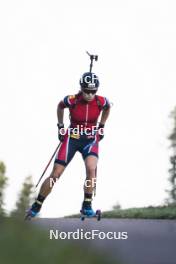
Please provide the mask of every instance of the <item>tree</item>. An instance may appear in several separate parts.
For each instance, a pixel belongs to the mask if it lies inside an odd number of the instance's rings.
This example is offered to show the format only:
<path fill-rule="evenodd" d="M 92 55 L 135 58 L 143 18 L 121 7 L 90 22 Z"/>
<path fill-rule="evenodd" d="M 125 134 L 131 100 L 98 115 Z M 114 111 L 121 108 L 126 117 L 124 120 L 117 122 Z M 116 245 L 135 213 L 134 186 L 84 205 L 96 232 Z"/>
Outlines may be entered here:
<path fill-rule="evenodd" d="M 121 209 L 121 206 L 119 202 L 117 201 L 115 205 L 113 205 L 113 210 L 117 210 Z"/>
<path fill-rule="evenodd" d="M 3 208 L 4 202 L 4 190 L 7 185 L 7 177 L 5 176 L 6 170 L 5 164 L 2 162 L 0 162 L 0 216 L 4 216 L 5 214 L 5 212 Z"/>
<path fill-rule="evenodd" d="M 171 168 L 169 170 L 170 178 L 169 176 L 169 181 L 171 185 L 171 189 L 167 191 L 169 194 L 169 203 L 174 204 L 176 203 L 176 106 L 172 112 L 171 112 L 170 116 L 173 120 L 173 129 L 171 133 L 168 138 L 170 141 L 171 142 L 172 154 L 170 158 Z"/>
<path fill-rule="evenodd" d="M 11 214 L 11 216 L 20 216 L 24 215 L 25 212 L 29 207 L 33 198 L 33 188 L 34 186 L 32 182 L 32 178 L 33 177 L 30 176 L 26 177 L 23 183 L 21 191 L 20 190 L 18 201 L 16 203 L 16 208 Z"/>

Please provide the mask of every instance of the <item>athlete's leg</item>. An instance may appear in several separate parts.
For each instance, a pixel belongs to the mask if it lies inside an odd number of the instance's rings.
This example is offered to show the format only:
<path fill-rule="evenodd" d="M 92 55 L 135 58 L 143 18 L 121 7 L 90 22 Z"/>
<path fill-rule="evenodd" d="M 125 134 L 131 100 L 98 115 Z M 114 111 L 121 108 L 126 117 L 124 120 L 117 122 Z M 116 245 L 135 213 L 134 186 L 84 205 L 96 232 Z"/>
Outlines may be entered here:
<path fill-rule="evenodd" d="M 47 178 L 46 178 L 41 187 L 38 195 L 35 201 L 32 205 L 27 214 L 27 218 L 30 217 L 35 217 L 35 216 L 40 210 L 44 201 L 48 195 L 51 191 L 54 185 L 54 184 L 59 177 L 60 177 L 63 172 L 65 168 L 66 167 L 60 164 L 55 163 L 52 171 L 49 177 Z"/>
<path fill-rule="evenodd" d="M 92 216 L 94 215 L 94 211 L 92 209 L 91 205 L 93 193 L 94 188 L 96 184 L 96 171 L 98 159 L 98 141 L 97 137 L 92 138 L 94 139 L 89 140 L 85 140 L 81 152 L 85 163 L 86 171 L 86 178 L 84 186 L 84 200 L 82 204 L 82 208 L 81 211 L 83 214 Z"/>
<path fill-rule="evenodd" d="M 75 154 L 76 150 L 76 146 L 75 146 L 74 142 L 67 137 L 65 137 L 65 139 L 60 148 L 56 156 L 55 163 L 53 167 L 53 169 L 49 177 L 44 181 L 42 185 L 39 193 L 37 197 L 35 202 L 32 205 L 31 209 L 30 209 L 28 214 L 33 217 L 34 216 L 39 212 L 42 206 L 42 204 L 48 195 L 51 191 L 57 179 L 59 179 L 65 168 L 69 163 Z"/>
<path fill-rule="evenodd" d="M 86 175 L 86 179 L 84 185 L 84 200 L 82 204 L 82 213 L 86 215 L 94 215 L 94 211 L 92 209 L 91 205 L 93 193 L 94 187 L 95 189 L 96 181 L 96 171 L 98 159 L 95 155 L 90 155 L 85 158 Z"/>
<path fill-rule="evenodd" d="M 56 163 L 55 163 L 53 167 L 53 169 L 49 177 L 45 179 L 45 180 L 42 185 L 39 193 L 40 195 L 46 198 L 51 191 L 53 187 L 55 182 L 59 179 L 65 168 L 66 167 L 60 164 Z"/>
<path fill-rule="evenodd" d="M 55 163 L 53 167 L 53 169 L 50 175 L 43 183 L 40 190 L 39 195 L 41 197 L 43 197 L 43 201 L 46 198 L 51 191 L 56 181 L 59 179 L 65 168 L 69 163 L 72 159 L 75 154 L 76 150 L 76 147 L 73 141 L 68 137 L 66 137 L 66 138 L 62 144 L 56 156 Z"/>
<path fill-rule="evenodd" d="M 90 155 L 88 156 L 87 156 L 85 160 L 86 174 L 86 180 L 84 185 L 84 189 L 85 193 L 89 193 L 92 194 L 96 183 L 96 171 L 98 160 L 98 158 L 94 155 Z"/>

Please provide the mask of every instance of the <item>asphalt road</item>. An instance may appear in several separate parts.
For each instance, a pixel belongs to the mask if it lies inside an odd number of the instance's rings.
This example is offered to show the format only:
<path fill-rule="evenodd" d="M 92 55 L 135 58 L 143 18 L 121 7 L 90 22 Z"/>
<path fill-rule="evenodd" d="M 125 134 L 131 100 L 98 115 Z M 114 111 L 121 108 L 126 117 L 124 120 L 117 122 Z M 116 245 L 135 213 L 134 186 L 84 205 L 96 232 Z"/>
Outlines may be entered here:
<path fill-rule="evenodd" d="M 94 219 L 87 219 L 83 222 L 79 219 L 63 219 L 65 218 L 45 219 L 39 218 L 32 222 L 48 230 L 48 237 L 54 239 L 60 239 L 67 235 L 67 238 L 73 239 L 72 233 L 68 234 L 68 232 L 76 232 L 75 235 L 74 243 L 81 243 L 96 249 L 96 251 L 105 252 L 114 259 L 114 264 L 118 258 L 127 264 L 176 264 L 176 220 L 153 220 L 131 219 L 103 219 L 99 222 Z M 88 232 L 86 237 L 89 238 L 92 236 L 92 231 L 95 234 L 94 239 L 86 239 L 80 236 Z M 101 232 L 106 233 L 106 238 L 102 239 L 104 235 L 103 233 L 99 234 Z M 112 234 L 114 235 L 114 231 L 116 235 L 112 240 Z M 108 239 L 107 237 L 108 232 Z"/>

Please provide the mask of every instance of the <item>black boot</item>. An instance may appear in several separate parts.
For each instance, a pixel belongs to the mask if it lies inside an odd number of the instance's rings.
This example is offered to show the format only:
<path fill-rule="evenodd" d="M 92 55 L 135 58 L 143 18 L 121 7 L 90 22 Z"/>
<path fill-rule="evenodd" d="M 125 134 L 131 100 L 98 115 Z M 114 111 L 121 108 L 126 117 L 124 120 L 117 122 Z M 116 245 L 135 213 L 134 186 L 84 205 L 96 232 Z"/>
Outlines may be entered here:
<path fill-rule="evenodd" d="M 41 196 L 43 195 L 38 195 L 37 199 L 36 200 L 32 205 L 30 209 L 28 211 L 26 217 L 27 218 L 29 219 L 36 216 L 39 212 L 41 210 L 42 204 L 45 198 L 46 197 Z"/>

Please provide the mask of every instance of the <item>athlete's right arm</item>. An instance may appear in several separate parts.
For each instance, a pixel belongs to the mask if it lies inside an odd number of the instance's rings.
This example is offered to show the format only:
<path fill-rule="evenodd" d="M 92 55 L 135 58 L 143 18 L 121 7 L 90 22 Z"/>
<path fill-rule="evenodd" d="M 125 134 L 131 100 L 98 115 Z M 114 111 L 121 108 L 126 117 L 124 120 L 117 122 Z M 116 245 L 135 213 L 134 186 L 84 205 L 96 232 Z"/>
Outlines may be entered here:
<path fill-rule="evenodd" d="M 64 108 L 71 108 L 75 103 L 76 96 L 75 95 L 71 95 L 69 96 L 65 96 L 63 100 L 59 102 L 57 109 L 58 124 L 59 123 L 63 123 L 64 112 Z"/>
<path fill-rule="evenodd" d="M 57 114 L 58 124 L 63 124 L 64 112 L 64 108 L 61 108 L 60 106 L 60 102 L 57 107 Z"/>
<path fill-rule="evenodd" d="M 64 135 L 60 132 L 64 132 L 64 120 L 63 122 L 64 116 L 64 108 L 68 107 L 67 106 L 65 103 L 65 97 L 64 100 L 60 101 L 57 107 L 57 113 L 58 125 L 57 123 L 58 129 L 58 138 L 62 143 L 64 140 Z"/>
<path fill-rule="evenodd" d="M 58 124 L 63 124 L 64 112 L 64 108 L 65 108 L 69 107 L 68 100 L 68 96 L 64 97 L 64 99 L 60 101 L 57 107 L 57 114 Z"/>

